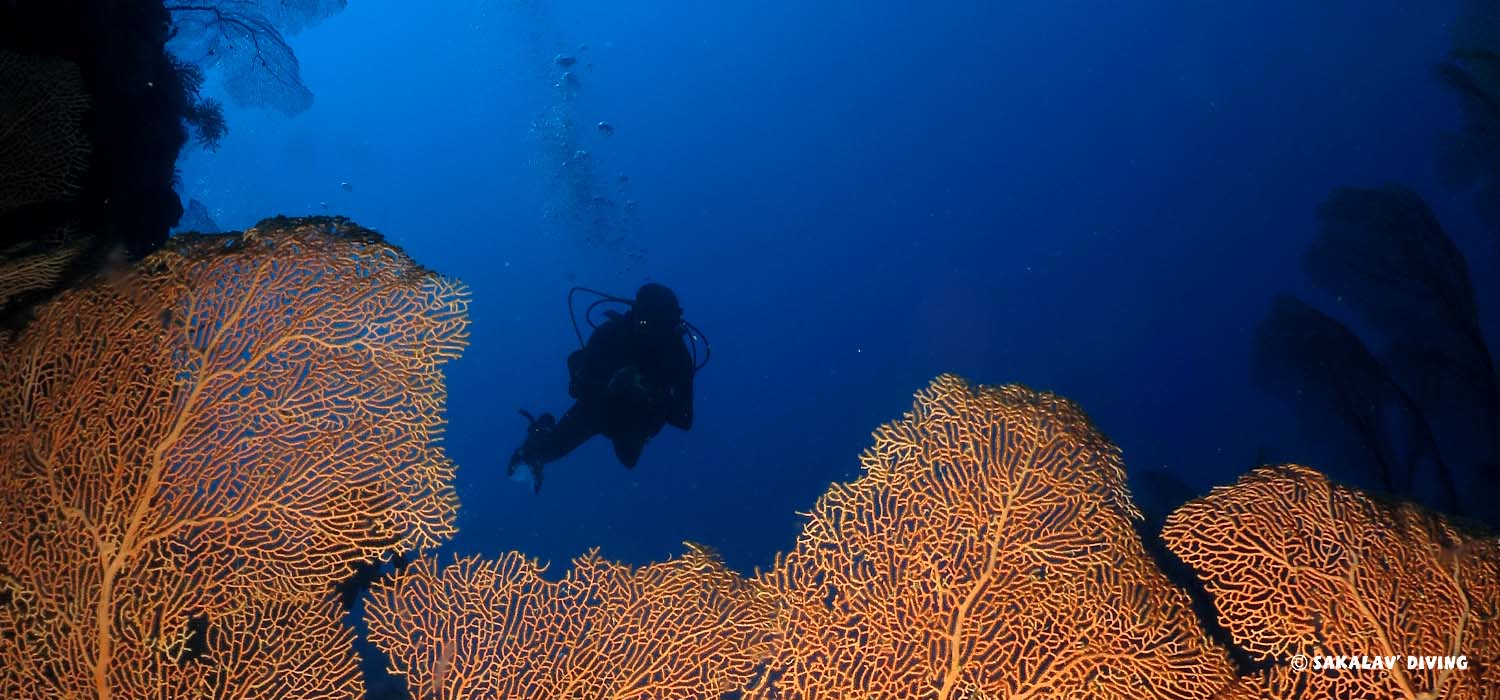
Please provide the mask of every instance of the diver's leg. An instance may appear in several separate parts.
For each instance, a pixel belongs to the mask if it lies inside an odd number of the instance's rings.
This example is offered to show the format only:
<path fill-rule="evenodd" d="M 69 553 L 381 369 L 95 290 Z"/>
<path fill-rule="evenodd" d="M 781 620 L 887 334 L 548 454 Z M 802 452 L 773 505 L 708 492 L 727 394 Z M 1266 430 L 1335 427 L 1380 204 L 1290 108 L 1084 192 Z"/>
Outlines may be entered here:
<path fill-rule="evenodd" d="M 579 400 L 562 417 L 558 422 L 552 436 L 553 449 L 557 455 L 545 461 L 554 461 L 566 455 L 603 430 L 603 426 L 599 411 L 593 400 Z"/>
<path fill-rule="evenodd" d="M 603 429 L 598 418 L 599 413 L 590 401 L 579 400 L 553 425 L 541 425 L 529 433 L 521 452 L 525 463 L 537 466 L 555 461 L 565 456 Z"/>
<path fill-rule="evenodd" d="M 600 431 L 600 412 L 589 402 L 579 401 L 565 413 L 561 421 L 555 421 L 549 413 L 533 420 L 523 445 L 514 452 L 507 467 L 507 476 L 511 476 L 519 464 L 526 464 L 531 472 L 534 490 L 539 493 L 543 479 L 543 468 L 545 464 L 561 458 Z M 530 420 L 531 415 L 522 413 Z"/>

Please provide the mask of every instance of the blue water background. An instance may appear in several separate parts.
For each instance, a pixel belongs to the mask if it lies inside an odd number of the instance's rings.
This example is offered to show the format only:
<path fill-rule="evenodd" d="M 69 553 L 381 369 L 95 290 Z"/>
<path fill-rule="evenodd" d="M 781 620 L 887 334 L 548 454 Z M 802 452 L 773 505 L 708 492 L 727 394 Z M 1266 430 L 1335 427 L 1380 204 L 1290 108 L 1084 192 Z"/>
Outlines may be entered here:
<path fill-rule="evenodd" d="M 1316 232 L 1315 207 L 1333 186 L 1403 182 L 1423 193 L 1471 258 L 1482 299 L 1497 299 L 1494 259 L 1480 242 L 1469 199 L 1438 188 L 1431 168 L 1435 134 L 1459 124 L 1455 102 L 1430 73 L 1448 51 L 1454 7 L 1448 2 L 802 2 L 543 2 L 354 0 L 346 11 L 291 39 L 316 104 L 295 118 L 253 109 L 229 108 L 230 133 L 216 153 L 192 152 L 181 162 L 183 194 L 205 201 L 222 227 L 239 229 L 271 214 L 341 214 L 381 231 L 425 265 L 468 282 L 474 294 L 472 347 L 450 370 L 448 450 L 459 466 L 460 530 L 451 551 L 492 555 L 511 548 L 560 563 L 596 545 L 609 557 L 642 564 L 681 552 L 683 539 L 714 545 L 742 572 L 791 547 L 804 512 L 830 482 L 854 478 L 871 430 L 909 409 L 912 392 L 943 371 L 985 383 L 1019 382 L 1074 398 L 1121 448 L 1133 475 L 1163 469 L 1198 489 L 1229 482 L 1262 459 L 1311 459 L 1284 405 L 1253 390 L 1247 368 L 1251 332 L 1276 292 L 1295 292 L 1337 312 L 1338 305 L 1308 285 L 1300 255 Z M 541 495 L 504 478 L 501 464 L 523 435 L 516 409 L 565 410 L 565 355 L 576 346 L 563 299 L 574 282 L 628 295 L 647 278 L 670 284 L 713 343 L 713 361 L 698 378 L 697 422 L 691 432 L 664 430 L 632 472 L 620 467 L 601 438 L 551 467 Z M 576 54 L 577 96 L 561 96 L 556 53 Z M 585 149 L 592 176 L 581 181 L 562 163 Z M 601 226 L 574 219 L 592 195 L 600 198 Z M 556 127 L 558 115 L 575 120 L 571 136 Z"/>

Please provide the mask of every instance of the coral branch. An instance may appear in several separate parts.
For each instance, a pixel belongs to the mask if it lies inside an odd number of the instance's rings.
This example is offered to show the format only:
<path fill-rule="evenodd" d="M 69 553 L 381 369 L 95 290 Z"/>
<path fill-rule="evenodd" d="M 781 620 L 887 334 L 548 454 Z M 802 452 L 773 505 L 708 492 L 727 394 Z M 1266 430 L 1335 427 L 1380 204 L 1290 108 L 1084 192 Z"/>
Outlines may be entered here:
<path fill-rule="evenodd" d="M 36 319 L 0 351 L 0 698 L 217 697 L 353 698 L 357 693 L 354 655 L 330 591 L 354 564 L 383 554 L 435 545 L 454 530 L 453 467 L 438 445 L 444 399 L 441 369 L 467 342 L 466 290 L 424 270 L 373 234 L 337 219 L 268 221 L 243 234 L 181 237 L 118 277 L 68 292 L 38 310 Z"/>
<path fill-rule="evenodd" d="M 1232 485 L 1188 504 L 1169 517 L 1163 536 L 1169 547 L 1198 573 L 1237 644 L 1255 657 L 1274 664 L 1265 674 L 1244 680 L 1234 696 L 1271 698 L 1388 697 L 1409 700 L 1491 698 L 1500 681 L 1500 541 L 1463 531 L 1444 518 L 1413 505 L 1383 503 L 1359 491 L 1331 483 L 1325 476 L 1304 466 L 1258 468 Z M 1403 661 L 1389 672 L 1292 669 L 1288 663 L 1296 656 L 1399 656 Z M 1467 656 L 1467 670 L 1410 670 L 1403 663 L 1408 656 Z"/>
<path fill-rule="evenodd" d="M 63 198 L 72 193 L 77 179 L 86 166 L 89 144 L 81 123 L 89 105 L 78 66 L 68 61 L 30 57 L 0 50 L 0 161 L 6 165 L 0 172 L 0 214 L 24 205 Z"/>
<path fill-rule="evenodd" d="M 14 301 L 23 296 L 56 287 L 85 252 L 89 242 L 85 239 L 76 238 L 52 245 L 31 246 L 23 244 L 0 250 L 0 309 L 4 309 Z"/>
<path fill-rule="evenodd" d="M 1199 629 L 1187 596 L 1156 570 L 1131 525 L 1139 515 L 1129 497 L 1118 452 L 1075 405 L 1058 397 L 1015 386 L 971 388 L 958 377 L 942 376 L 918 395 L 912 412 L 875 432 L 875 445 L 861 457 L 867 474 L 850 485 L 834 485 L 815 507 L 796 546 L 765 577 L 766 585 L 782 594 L 779 647 L 768 679 L 746 698 L 885 697 L 954 699 L 984 697 L 1204 698 L 1232 681 L 1229 659 Z"/>
<path fill-rule="evenodd" d="M 372 640 L 391 656 L 395 672 L 406 676 L 413 699 L 476 700 L 483 698 L 645 698 L 658 699 L 719 697 L 748 683 L 759 661 L 769 654 L 772 597 L 725 568 L 715 553 L 692 544 L 682 558 L 637 569 L 605 560 L 594 551 L 576 560 L 572 569 L 557 582 L 545 580 L 542 566 L 513 551 L 492 562 L 467 557 L 441 570 L 433 558 L 419 559 L 391 579 L 373 587 L 367 610 Z"/>

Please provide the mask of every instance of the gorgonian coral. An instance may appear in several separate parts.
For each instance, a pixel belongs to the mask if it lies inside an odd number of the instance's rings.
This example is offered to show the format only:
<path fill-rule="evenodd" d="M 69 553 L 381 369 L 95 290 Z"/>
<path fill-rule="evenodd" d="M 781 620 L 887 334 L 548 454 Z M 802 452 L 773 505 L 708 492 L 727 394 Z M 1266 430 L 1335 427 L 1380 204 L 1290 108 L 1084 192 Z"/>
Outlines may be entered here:
<path fill-rule="evenodd" d="M 0 214 L 24 205 L 62 198 L 71 193 L 87 163 L 89 145 L 82 122 L 89 103 L 78 66 L 66 60 L 32 57 L 0 49 L 0 164 Z"/>
<path fill-rule="evenodd" d="M 341 623 L 331 588 L 357 562 L 387 553 L 434 545 L 453 531 L 452 465 L 438 444 L 444 399 L 441 369 L 467 342 L 467 292 L 458 284 L 425 271 L 376 235 L 337 219 L 268 221 L 242 234 L 179 237 L 126 272 L 65 293 L 39 309 L 34 321 L 0 350 L 0 698 L 212 697 L 219 698 L 353 698 L 360 695 L 351 634 Z"/>
<path fill-rule="evenodd" d="M 744 686 L 770 651 L 773 597 L 726 568 L 713 551 L 693 544 L 682 558 L 638 568 L 608 561 L 593 551 L 574 561 L 571 569 L 558 580 L 547 580 L 542 566 L 514 551 L 490 562 L 472 556 L 441 568 L 433 558 L 422 558 L 372 590 L 368 611 L 372 640 L 390 654 L 396 671 L 406 677 L 413 698 L 420 700 L 502 698 L 616 698 L 689 699 L 718 697 Z"/>
<path fill-rule="evenodd" d="M 745 582 L 699 548 L 678 560 L 636 569 L 585 555 L 557 582 L 545 580 L 538 565 L 513 551 L 492 562 L 466 558 L 442 570 L 426 559 L 377 588 L 370 605 L 372 639 L 388 652 L 418 698 L 704 698 L 739 689 L 745 698 L 885 697 L 951 699 L 989 697 L 1204 698 L 1232 682 L 1229 657 L 1200 630 L 1187 596 L 1157 571 L 1131 526 L 1138 513 L 1129 500 L 1118 452 L 1071 402 L 1016 386 L 972 388 L 955 376 L 943 376 L 921 393 L 908 417 L 881 428 L 862 460 L 867 473 L 851 484 L 835 484 L 813 509 L 797 546 L 770 571 Z"/>
<path fill-rule="evenodd" d="M 778 626 L 780 641 L 768 681 L 746 695 L 750 698 L 888 697 L 918 698 L 1205 698 L 1232 678 L 1228 657 L 1199 628 L 1188 598 L 1157 570 L 1132 527 L 1139 514 L 1130 500 L 1117 448 L 1101 435 L 1077 406 L 1062 398 L 1017 386 L 973 387 L 947 374 L 918 394 L 911 413 L 875 431 L 875 444 L 860 457 L 866 473 L 851 484 L 835 484 L 816 504 L 796 546 L 764 578 L 783 598 Z"/>
<path fill-rule="evenodd" d="M 1464 531 L 1445 518 L 1413 505 L 1381 502 L 1360 491 L 1332 483 L 1318 471 L 1298 466 L 1264 467 L 1181 508 L 1168 518 L 1163 536 L 1169 547 L 1198 573 L 1236 643 L 1271 668 L 1241 681 L 1232 698 L 1400 698 L 1404 700 L 1461 700 L 1493 698 L 1500 687 L 1500 540 Z M 1391 670 L 1297 668 L 1292 661 L 1297 657 L 1398 657 Z M 1467 668 L 1407 668 L 1412 657 L 1466 657 Z"/>

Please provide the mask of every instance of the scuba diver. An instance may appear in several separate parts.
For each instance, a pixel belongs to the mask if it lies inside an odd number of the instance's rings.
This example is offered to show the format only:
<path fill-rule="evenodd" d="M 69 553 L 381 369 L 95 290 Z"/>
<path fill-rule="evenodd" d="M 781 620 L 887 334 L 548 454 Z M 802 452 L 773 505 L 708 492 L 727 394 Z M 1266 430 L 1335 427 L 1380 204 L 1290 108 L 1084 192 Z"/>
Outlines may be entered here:
<path fill-rule="evenodd" d="M 693 382 L 695 373 L 706 364 L 710 347 L 704 339 L 706 353 L 703 364 L 696 363 L 697 340 L 704 336 L 683 318 L 676 294 L 662 284 L 648 283 L 639 288 L 634 301 L 575 286 L 569 293 L 569 311 L 581 348 L 568 356 L 569 393 L 576 402 L 558 420 L 546 412 L 539 417 L 520 411 L 530 424 L 523 444 L 510 456 L 506 475 L 514 477 L 518 465 L 528 466 L 535 490 L 541 489 L 543 465 L 560 459 L 595 435 L 602 434 L 612 441 L 616 456 L 625 467 L 634 468 L 647 441 L 667 425 L 689 431 L 693 421 Z M 581 290 L 601 297 L 590 305 L 583 315 L 594 331 L 584 344 L 573 308 L 573 295 Z M 607 302 L 628 305 L 624 313 L 607 309 L 605 322 L 596 326 L 590 315 L 596 307 Z M 692 353 L 684 342 L 684 335 L 692 342 Z"/>

